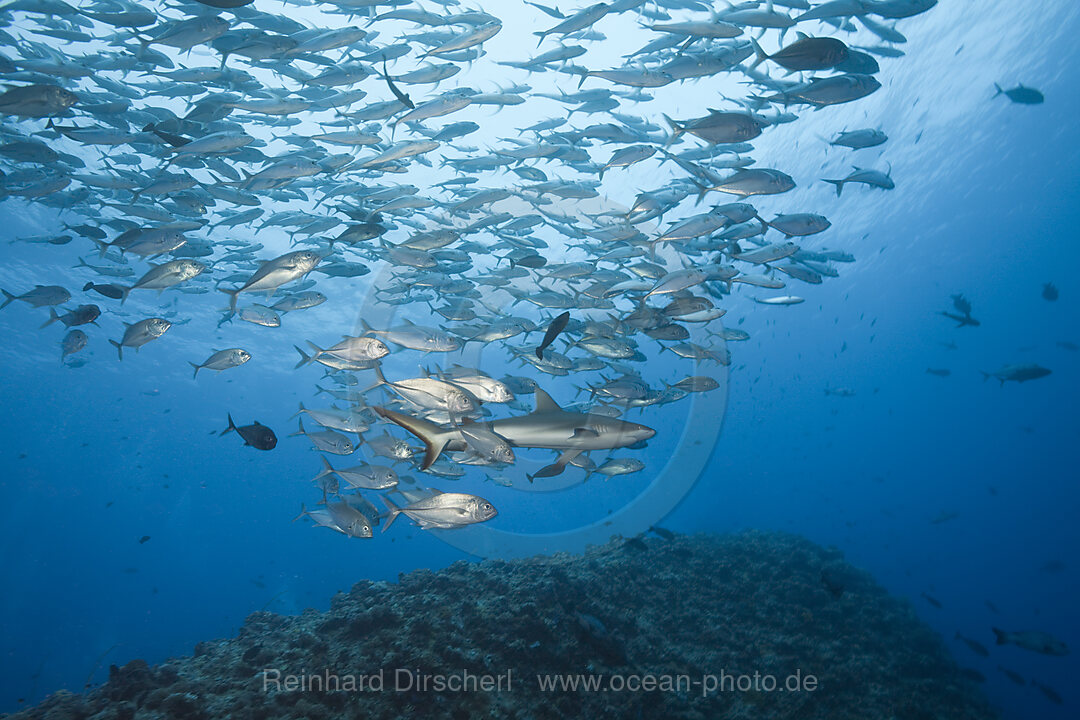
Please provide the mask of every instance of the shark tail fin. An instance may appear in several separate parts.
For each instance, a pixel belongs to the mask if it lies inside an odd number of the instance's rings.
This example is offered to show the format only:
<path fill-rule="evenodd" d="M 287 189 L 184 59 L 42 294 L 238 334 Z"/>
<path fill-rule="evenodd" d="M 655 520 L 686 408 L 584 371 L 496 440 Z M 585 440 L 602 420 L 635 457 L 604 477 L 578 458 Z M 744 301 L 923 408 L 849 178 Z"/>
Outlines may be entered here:
<path fill-rule="evenodd" d="M 453 436 L 452 432 L 445 430 L 437 425 L 426 420 L 398 413 L 382 407 L 377 406 L 372 408 L 377 415 L 394 423 L 407 430 L 421 440 L 425 445 L 425 456 L 420 470 L 427 470 L 439 457 Z"/>

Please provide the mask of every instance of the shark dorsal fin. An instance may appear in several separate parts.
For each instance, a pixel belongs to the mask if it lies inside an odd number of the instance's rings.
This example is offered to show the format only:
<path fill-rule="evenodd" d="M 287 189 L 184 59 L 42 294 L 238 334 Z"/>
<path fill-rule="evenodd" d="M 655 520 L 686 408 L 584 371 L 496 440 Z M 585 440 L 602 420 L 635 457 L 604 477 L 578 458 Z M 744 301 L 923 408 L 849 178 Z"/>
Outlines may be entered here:
<path fill-rule="evenodd" d="M 561 412 L 562 408 L 554 401 L 548 393 L 538 387 L 535 389 L 536 403 L 535 413 L 548 412 Z"/>

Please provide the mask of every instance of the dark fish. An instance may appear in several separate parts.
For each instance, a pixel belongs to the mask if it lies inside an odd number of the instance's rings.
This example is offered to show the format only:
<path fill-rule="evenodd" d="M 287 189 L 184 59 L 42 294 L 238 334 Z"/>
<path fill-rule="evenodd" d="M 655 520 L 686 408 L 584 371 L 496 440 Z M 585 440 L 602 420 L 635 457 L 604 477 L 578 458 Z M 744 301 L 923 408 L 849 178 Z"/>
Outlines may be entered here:
<path fill-rule="evenodd" d="M 1027 684 L 1025 679 L 1019 674 L 1000 665 L 999 664 L 998 669 L 1004 674 L 1013 682 L 1018 685 L 1023 686 Z"/>
<path fill-rule="evenodd" d="M 174 148 L 188 144 L 191 141 L 182 136 L 166 132 L 159 129 L 153 122 L 141 128 L 143 132 L 149 132 L 155 135 Z"/>
<path fill-rule="evenodd" d="M 849 50 L 845 43 L 835 38 L 821 37 L 810 37 L 800 33 L 800 39 L 771 55 L 765 53 L 755 40 L 751 40 L 759 61 L 770 60 L 789 70 L 798 71 L 828 70 L 848 60 Z"/>
<path fill-rule="evenodd" d="M 835 65 L 834 69 L 841 72 L 850 73 L 855 73 L 867 75 L 872 75 L 880 71 L 880 66 L 874 57 L 867 53 L 856 50 L 849 49 L 847 57 Z"/>
<path fill-rule="evenodd" d="M 969 314 L 965 315 L 959 315 L 945 311 L 941 311 L 939 314 L 955 321 L 958 323 L 957 327 L 970 326 L 978 327 L 981 323 Z"/>
<path fill-rule="evenodd" d="M 951 371 L 947 368 L 927 368 L 925 372 L 939 377 L 947 377 L 951 375 Z"/>
<path fill-rule="evenodd" d="M 1059 297 L 1059 291 L 1053 283 L 1045 283 L 1042 292 L 1042 297 L 1048 301 L 1056 301 Z"/>
<path fill-rule="evenodd" d="M 80 351 L 87 345 L 88 337 L 82 330 L 74 329 L 67 334 L 61 343 L 62 353 L 61 360 L 72 354 Z"/>
<path fill-rule="evenodd" d="M 63 315 L 58 315 L 53 308 L 50 308 L 50 319 L 41 325 L 42 329 L 56 321 L 60 321 L 67 327 L 71 327 L 85 324 L 94 323 L 101 313 L 100 308 L 92 304 L 87 305 L 80 305 L 74 310 Z"/>
<path fill-rule="evenodd" d="M 84 293 L 92 290 L 106 297 L 114 299 L 122 299 L 124 296 L 124 288 L 114 284 L 96 284 L 92 282 L 88 282 L 83 288 Z"/>
<path fill-rule="evenodd" d="M 384 69 L 382 74 L 389 88 L 396 98 L 407 107 L 411 109 L 415 109 L 415 105 L 411 100 L 408 95 L 402 92 L 395 86 L 387 72 L 387 64 L 384 56 L 383 61 Z"/>
<path fill-rule="evenodd" d="M 921 593 L 921 596 L 930 604 L 934 607 L 940 609 L 943 607 L 942 603 L 935 598 L 931 596 L 926 593 Z"/>
<path fill-rule="evenodd" d="M 1059 656 L 1065 656 L 1069 654 L 1069 649 L 1065 643 L 1049 634 L 1041 631 L 1025 631 L 1009 632 L 993 627 L 997 645 L 1010 644 L 1034 652 L 1046 655 Z"/>
<path fill-rule="evenodd" d="M 244 440 L 246 445 L 262 450 L 271 450 L 277 445 L 277 438 L 272 430 L 256 421 L 252 425 L 237 427 L 234 423 L 230 414 L 228 418 L 228 427 L 219 434 L 223 435 L 230 431 L 236 431 Z"/>
<path fill-rule="evenodd" d="M 550 324 L 540 345 L 536 348 L 535 353 L 538 359 L 543 359 L 543 350 L 552 344 L 557 337 L 566 327 L 570 318 L 570 314 L 567 310 L 555 318 Z"/>
<path fill-rule="evenodd" d="M 649 529 L 657 535 L 662 538 L 670 541 L 675 539 L 675 534 L 672 532 L 664 528 L 654 526 Z"/>
<path fill-rule="evenodd" d="M 969 300 L 966 299 L 961 292 L 961 294 L 950 295 L 953 302 L 954 308 L 965 315 L 970 315 L 972 310 L 972 306 Z"/>
<path fill-rule="evenodd" d="M 70 293 L 64 288 L 60 286 L 43 286 L 37 285 L 35 289 L 18 296 L 13 295 L 5 290 L 0 289 L 0 293 L 5 297 L 5 301 L 0 305 L 0 310 L 15 300 L 21 300 L 34 307 L 41 307 L 66 303 L 71 297 Z"/>
<path fill-rule="evenodd" d="M 1019 104 L 1026 104 L 1030 105 L 1044 103 L 1044 97 L 1041 92 L 1033 88 L 1026 87 L 1021 84 L 1014 88 L 1006 90 L 996 83 L 994 85 L 997 91 L 994 97 L 1004 94 L 1013 102 Z"/>
<path fill-rule="evenodd" d="M 147 535 L 143 535 L 145 536 L 140 537 L 139 542 L 140 545 L 145 543 L 151 539 L 151 536 Z"/>
<path fill-rule="evenodd" d="M 1031 685 L 1037 688 L 1052 702 L 1059 705 L 1063 705 L 1063 698 L 1051 687 L 1044 685 L 1033 679 L 1031 681 Z"/>
<path fill-rule="evenodd" d="M 1022 364 L 1018 365 L 1007 365 L 996 371 L 992 372 L 980 371 L 983 376 L 984 381 L 992 377 L 999 379 L 1002 387 L 1006 381 L 1012 380 L 1021 383 L 1030 380 L 1042 378 L 1051 374 L 1051 371 L 1036 364 Z"/>
<path fill-rule="evenodd" d="M 955 635 L 955 639 L 959 640 L 969 647 L 973 652 L 982 657 L 989 657 L 989 650 L 982 644 L 975 640 L 967 637 L 958 632 Z"/>

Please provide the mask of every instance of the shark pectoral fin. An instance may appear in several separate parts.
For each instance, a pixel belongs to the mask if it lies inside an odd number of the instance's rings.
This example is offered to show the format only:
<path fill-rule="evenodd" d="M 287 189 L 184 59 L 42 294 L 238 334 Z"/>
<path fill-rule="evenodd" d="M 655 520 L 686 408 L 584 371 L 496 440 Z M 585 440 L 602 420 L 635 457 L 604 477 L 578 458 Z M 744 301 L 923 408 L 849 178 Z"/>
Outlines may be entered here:
<path fill-rule="evenodd" d="M 532 475 L 527 475 L 530 482 L 537 478 L 544 478 L 558 476 L 563 472 L 565 465 L 561 464 L 557 461 L 557 462 L 542 468 Z"/>
<path fill-rule="evenodd" d="M 541 469 L 534 474 L 527 476 L 530 482 L 537 478 L 553 477 L 561 474 L 567 465 L 583 452 L 579 449 L 569 449 L 560 454 L 555 462 Z"/>

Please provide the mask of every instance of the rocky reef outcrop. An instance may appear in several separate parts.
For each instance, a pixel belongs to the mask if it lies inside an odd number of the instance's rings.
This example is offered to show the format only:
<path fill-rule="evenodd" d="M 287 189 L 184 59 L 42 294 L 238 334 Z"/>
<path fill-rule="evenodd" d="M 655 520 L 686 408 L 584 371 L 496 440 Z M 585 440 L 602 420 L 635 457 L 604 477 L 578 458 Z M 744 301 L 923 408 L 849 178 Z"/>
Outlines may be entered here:
<path fill-rule="evenodd" d="M 909 603 L 890 596 L 867 575 L 844 562 L 840 553 L 787 534 L 748 532 L 738 534 L 652 537 L 610 543 L 584 553 L 510 561 L 460 562 L 438 572 L 419 570 L 401 576 L 398 583 L 362 582 L 333 598 L 330 610 L 285 617 L 262 611 L 249 616 L 236 637 L 199 643 L 192 654 L 151 667 L 139 659 L 111 669 L 107 683 L 84 694 L 56 693 L 39 705 L 5 717 L 13 720 L 273 719 L 278 718 L 393 720 L 404 717 L 544 719 L 567 718 L 796 718 L 800 720 L 955 719 L 997 717 L 976 688 L 949 656 L 939 636 L 919 621 Z"/>

